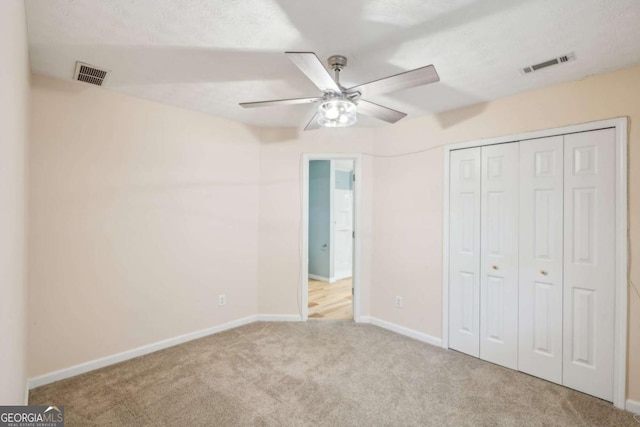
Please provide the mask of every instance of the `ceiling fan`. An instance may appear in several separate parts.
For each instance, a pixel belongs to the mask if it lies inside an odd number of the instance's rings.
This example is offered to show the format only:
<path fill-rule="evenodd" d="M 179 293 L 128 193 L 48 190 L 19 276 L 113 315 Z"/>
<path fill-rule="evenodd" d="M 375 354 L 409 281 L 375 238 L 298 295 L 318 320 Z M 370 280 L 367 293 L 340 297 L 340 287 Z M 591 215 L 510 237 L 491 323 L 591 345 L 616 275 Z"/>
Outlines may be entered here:
<path fill-rule="evenodd" d="M 427 84 L 439 81 L 439 77 L 433 65 L 426 66 L 349 88 L 343 87 L 339 81 L 340 72 L 347 66 L 347 60 L 344 56 L 338 55 L 331 56 L 327 61 L 334 74 L 333 78 L 313 52 L 284 52 L 298 68 L 323 92 L 323 96 L 242 103 L 238 104 L 245 108 L 250 108 L 301 104 L 320 103 L 317 112 L 306 126 L 304 130 L 313 130 L 322 127 L 343 127 L 355 124 L 357 120 L 357 113 L 363 114 L 374 117 L 389 123 L 395 123 L 407 114 L 362 99 L 362 96 L 368 96 L 386 93 Z"/>

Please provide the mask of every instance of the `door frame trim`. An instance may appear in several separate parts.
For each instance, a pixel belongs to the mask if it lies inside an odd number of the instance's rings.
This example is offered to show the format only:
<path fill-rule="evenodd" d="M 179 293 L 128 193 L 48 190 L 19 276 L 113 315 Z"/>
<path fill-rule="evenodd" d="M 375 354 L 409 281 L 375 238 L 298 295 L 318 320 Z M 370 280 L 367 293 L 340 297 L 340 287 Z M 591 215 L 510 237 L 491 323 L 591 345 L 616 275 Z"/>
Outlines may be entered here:
<path fill-rule="evenodd" d="M 628 195 L 627 191 L 628 179 L 627 167 L 628 117 L 616 118 L 504 136 L 444 145 L 443 205 L 442 304 L 442 347 L 448 350 L 449 316 L 449 193 L 450 153 L 454 150 L 528 140 L 608 128 L 614 128 L 616 133 L 615 152 L 616 228 L 615 303 L 614 371 L 613 376 L 614 387 L 613 394 L 613 405 L 624 410 L 626 399 L 627 326 L 628 306 L 628 237 L 627 233 L 628 221 Z"/>
<path fill-rule="evenodd" d="M 353 225 L 355 234 L 353 249 L 353 271 L 352 275 L 353 297 L 353 318 L 355 322 L 360 322 L 361 275 L 361 243 L 362 239 L 360 227 L 361 221 L 362 158 L 362 154 L 332 153 L 303 153 L 301 164 L 302 183 L 301 188 L 302 195 L 301 218 L 302 227 L 300 239 L 301 256 L 300 277 L 300 303 L 302 321 L 308 321 L 308 261 L 309 257 L 308 248 L 309 218 L 309 161 L 314 160 L 354 160 L 354 174 L 355 178 L 354 189 Z"/>

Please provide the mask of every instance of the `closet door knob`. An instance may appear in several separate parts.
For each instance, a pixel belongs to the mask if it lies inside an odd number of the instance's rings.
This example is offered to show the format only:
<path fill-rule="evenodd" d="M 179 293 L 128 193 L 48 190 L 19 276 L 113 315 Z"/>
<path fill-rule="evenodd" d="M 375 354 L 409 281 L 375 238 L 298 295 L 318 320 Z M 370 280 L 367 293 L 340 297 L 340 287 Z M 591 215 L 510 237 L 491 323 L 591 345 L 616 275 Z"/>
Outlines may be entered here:
<path fill-rule="evenodd" d="M 496 265 L 492 265 L 492 267 L 494 270 L 498 270 L 498 266 Z"/>
<path fill-rule="evenodd" d="M 540 272 L 541 274 L 546 276 L 547 274 L 548 276 L 548 272 L 545 270 L 541 270 Z"/>

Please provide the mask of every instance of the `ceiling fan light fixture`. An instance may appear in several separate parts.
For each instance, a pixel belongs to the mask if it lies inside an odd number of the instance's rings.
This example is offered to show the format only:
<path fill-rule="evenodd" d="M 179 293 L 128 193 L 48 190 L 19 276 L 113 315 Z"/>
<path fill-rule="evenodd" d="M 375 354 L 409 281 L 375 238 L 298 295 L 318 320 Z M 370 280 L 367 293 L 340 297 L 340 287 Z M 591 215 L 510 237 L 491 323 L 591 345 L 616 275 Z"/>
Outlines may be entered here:
<path fill-rule="evenodd" d="M 318 122 L 321 126 L 328 127 L 345 127 L 353 125 L 357 122 L 357 105 L 352 101 L 345 98 L 332 98 L 321 103 L 318 108 Z"/>
<path fill-rule="evenodd" d="M 362 99 L 361 95 L 382 94 L 393 91 L 406 89 L 439 81 L 439 77 L 433 65 L 418 68 L 356 86 L 346 88 L 340 84 L 340 74 L 347 64 L 347 58 L 341 55 L 333 55 L 327 61 L 330 69 L 334 72 L 333 77 L 314 52 L 285 52 L 291 60 L 315 85 L 322 92 L 322 96 L 241 103 L 241 107 L 248 108 L 316 103 L 320 103 L 315 114 L 306 125 L 304 131 L 313 130 L 323 127 L 346 127 L 357 123 L 358 109 L 360 114 L 371 116 L 388 123 L 395 123 L 406 116 L 407 114 Z"/>

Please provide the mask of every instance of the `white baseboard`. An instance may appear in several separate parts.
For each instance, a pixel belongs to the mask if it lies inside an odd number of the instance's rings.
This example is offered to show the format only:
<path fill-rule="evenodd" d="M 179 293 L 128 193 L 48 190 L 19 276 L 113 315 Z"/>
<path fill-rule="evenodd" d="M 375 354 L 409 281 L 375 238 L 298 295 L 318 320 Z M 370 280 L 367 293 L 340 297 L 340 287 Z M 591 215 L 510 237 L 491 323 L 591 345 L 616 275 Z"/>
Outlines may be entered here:
<path fill-rule="evenodd" d="M 635 414 L 640 414 L 640 402 L 629 399 L 626 400 L 625 408 L 626 410 Z"/>
<path fill-rule="evenodd" d="M 272 322 L 297 322 L 302 321 L 300 315 L 285 315 L 265 314 L 257 315 L 257 321 Z"/>
<path fill-rule="evenodd" d="M 352 274 L 348 273 L 347 274 L 341 275 L 337 275 L 332 278 L 332 283 L 343 279 L 350 278 L 352 277 Z"/>
<path fill-rule="evenodd" d="M 28 389 L 32 389 L 44 385 L 82 374 L 91 371 L 170 347 L 207 336 L 254 322 L 258 320 L 259 316 L 254 315 L 228 322 L 220 325 L 175 337 L 112 355 L 93 360 L 36 377 L 28 380 Z"/>
<path fill-rule="evenodd" d="M 442 346 L 442 341 L 440 338 L 434 337 L 424 333 L 388 322 L 374 317 L 366 316 L 360 316 L 359 323 L 368 323 L 382 328 L 429 344 L 440 347 Z"/>
<path fill-rule="evenodd" d="M 352 277 L 352 275 L 351 274 L 341 275 L 335 276 L 330 278 L 322 276 L 312 274 L 308 274 L 308 278 L 329 283 L 334 283 L 340 280 Z"/>
<path fill-rule="evenodd" d="M 136 348 L 76 365 L 29 379 L 25 392 L 25 404 L 28 404 L 28 390 L 75 376 L 147 354 L 197 339 L 258 321 L 271 322 L 297 322 L 302 321 L 300 315 L 259 314 L 250 316 L 205 329 Z M 432 345 L 441 346 L 441 339 L 404 327 L 369 316 L 360 316 L 357 323 L 368 323 Z M 640 404 L 628 399 L 626 408 L 631 411 L 640 410 Z"/>

